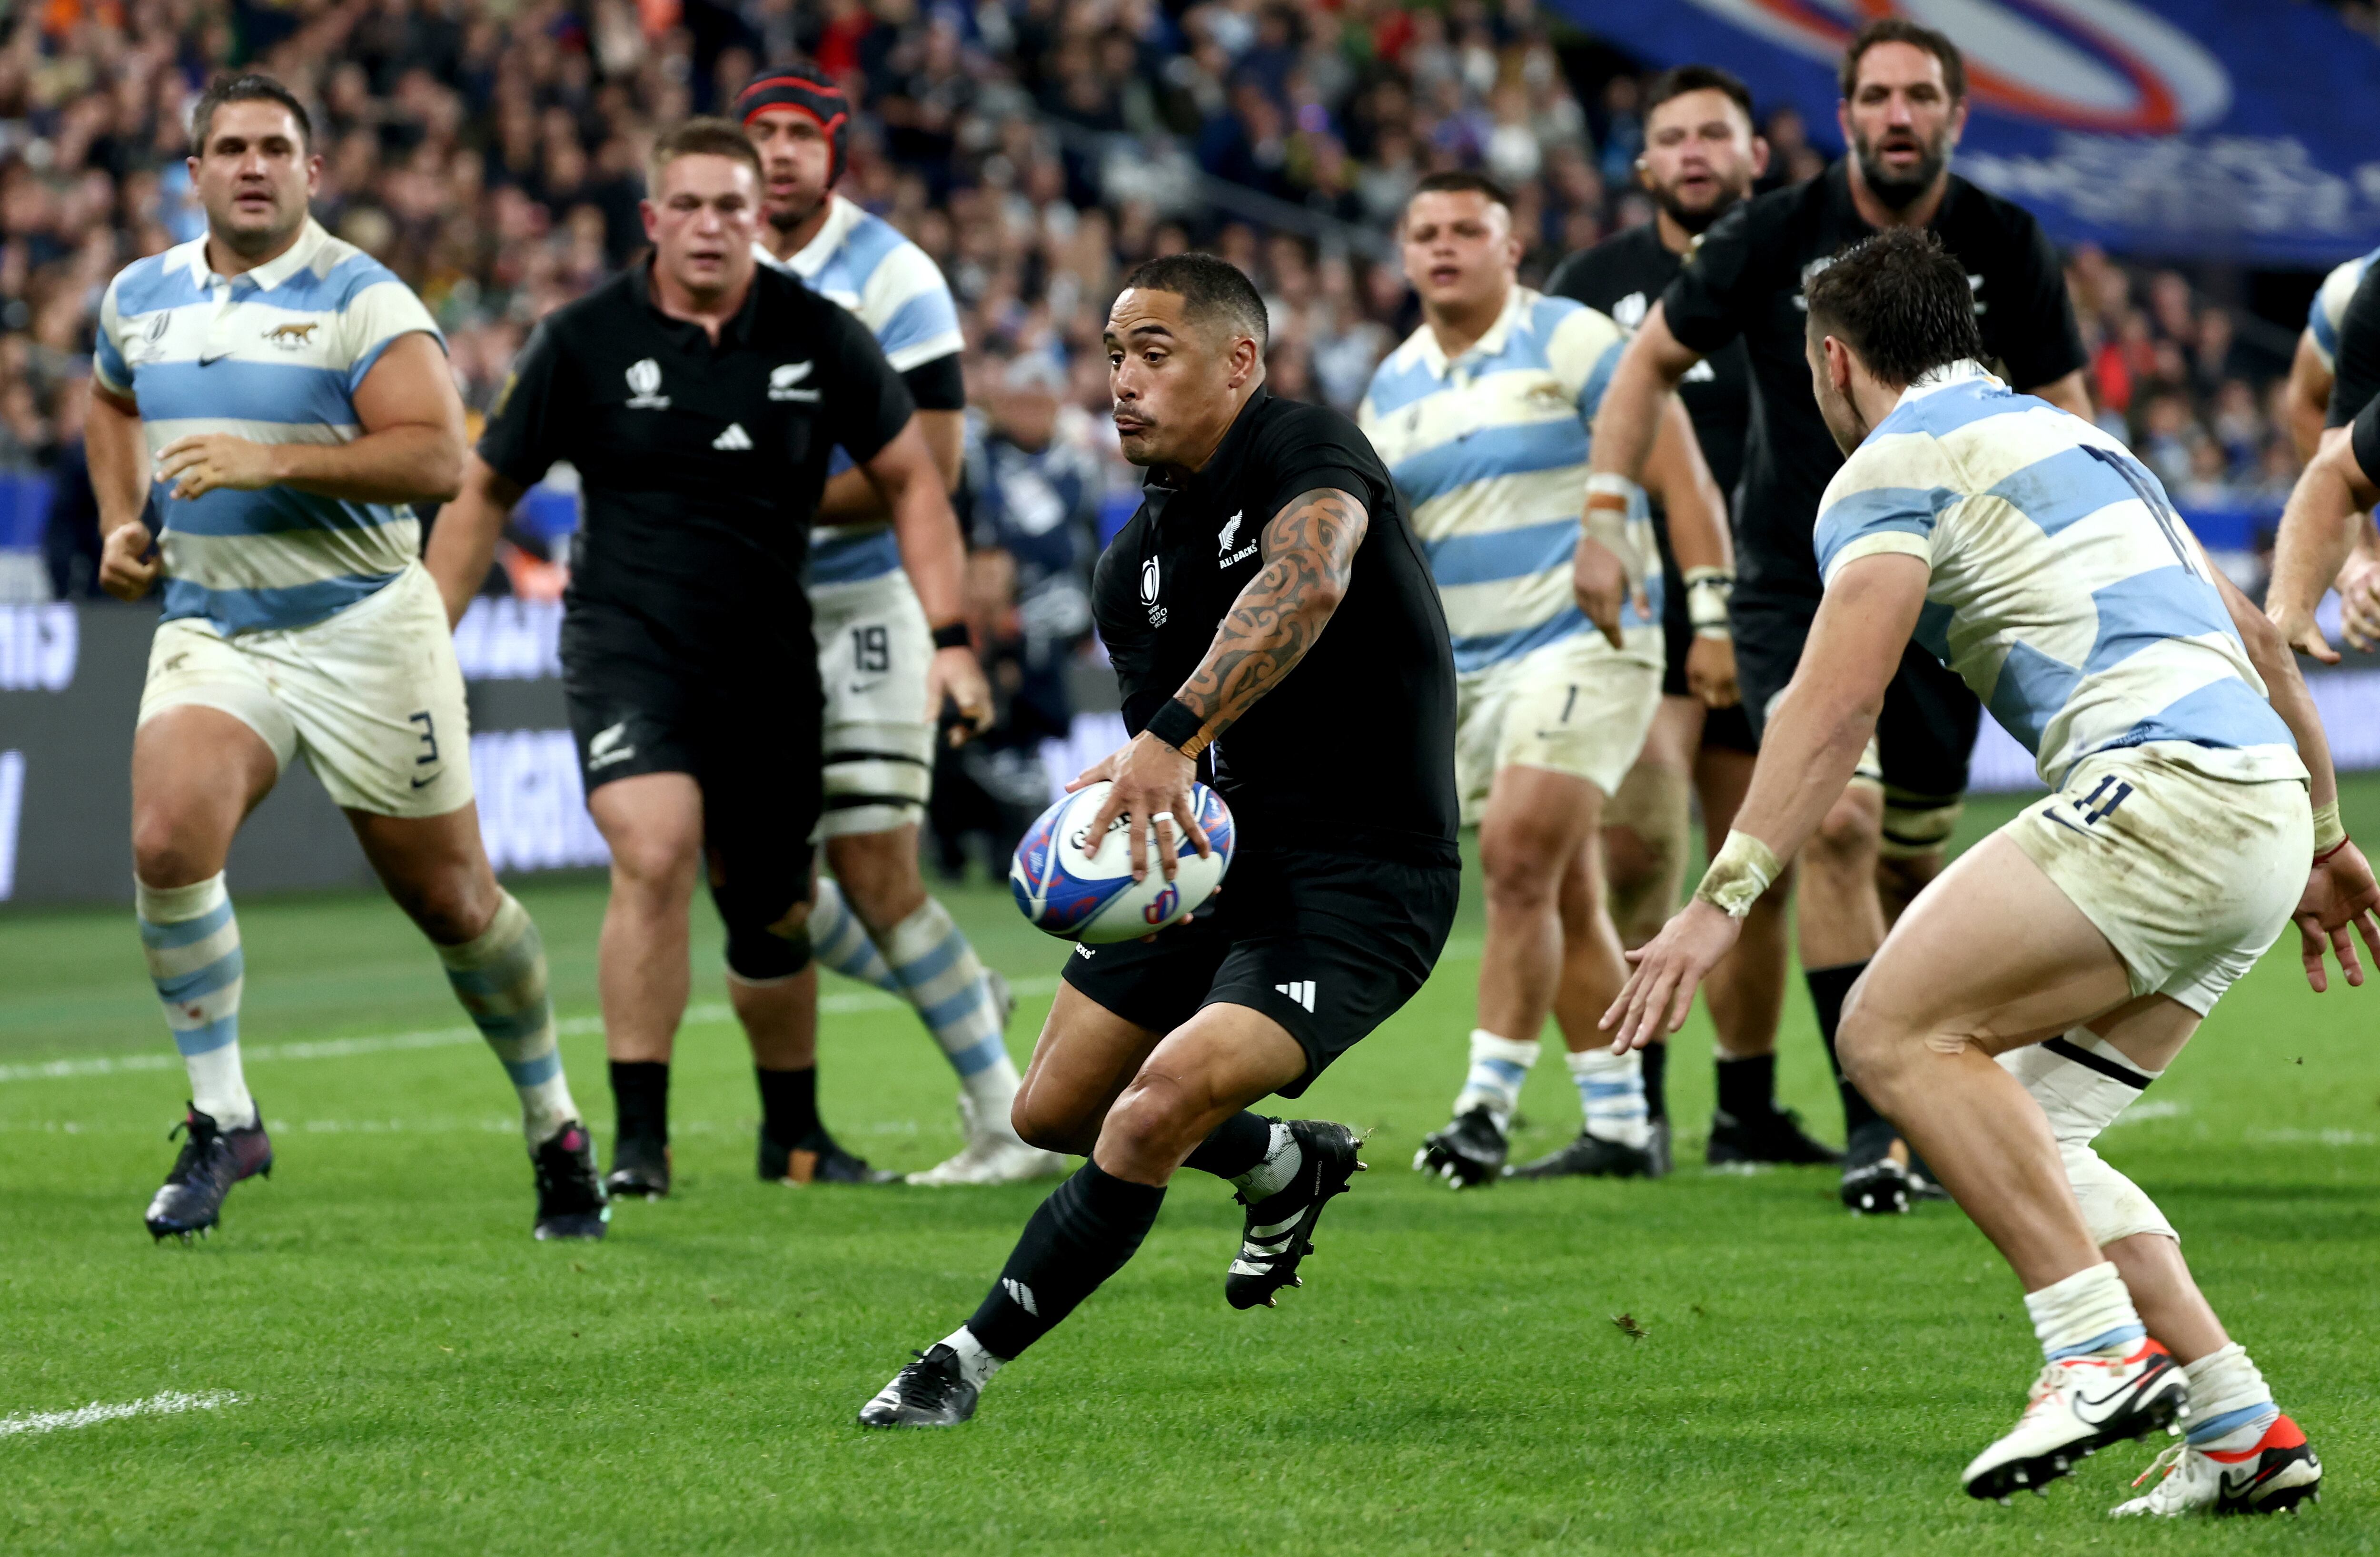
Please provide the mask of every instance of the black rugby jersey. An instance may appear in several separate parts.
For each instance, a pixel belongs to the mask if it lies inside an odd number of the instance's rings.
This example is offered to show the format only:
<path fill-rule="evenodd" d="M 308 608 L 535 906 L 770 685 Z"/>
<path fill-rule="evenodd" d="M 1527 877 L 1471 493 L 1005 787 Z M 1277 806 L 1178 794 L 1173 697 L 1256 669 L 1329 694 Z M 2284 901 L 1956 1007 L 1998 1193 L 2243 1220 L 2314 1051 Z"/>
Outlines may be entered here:
<path fill-rule="evenodd" d="M 1565 259 L 1548 281 L 1547 294 L 1574 299 L 1605 313 L 1633 334 L 1678 272 L 1683 259 L 1662 245 L 1655 223 L 1648 222 Z M 1678 392 L 1694 426 L 1697 442 L 1720 492 L 1731 501 L 1741 477 L 1752 409 L 1752 392 L 1747 353 L 1742 340 L 1733 340 L 1712 353 L 1688 373 Z"/>
<path fill-rule="evenodd" d="M 1093 594 L 1096 622 L 1120 680 L 1127 728 L 1135 735 L 1199 666 L 1239 592 L 1262 570 L 1261 532 L 1298 494 L 1326 487 L 1350 492 L 1366 504 L 1369 522 L 1341 602 L 1306 657 L 1212 744 L 1214 785 L 1231 805 L 1245 846 L 1320 848 L 1376 852 L 1421 863 L 1454 863 L 1458 815 L 1453 772 L 1455 684 L 1449 634 L 1428 565 L 1387 468 L 1352 419 L 1330 408 L 1276 398 L 1259 387 L 1205 467 L 1172 489 L 1150 473 L 1143 504 L 1098 561 Z"/>
<path fill-rule="evenodd" d="M 1816 407 L 1804 353 L 1805 283 L 1845 247 L 1876 232 L 1856 211 L 1846 163 L 1839 162 L 1817 179 L 1756 197 L 1727 213 L 1703 235 L 1661 298 L 1668 328 L 1683 345 L 1707 356 L 1741 337 L 1748 350 L 1755 404 L 1737 513 L 1739 595 L 1817 597 L 1823 591 L 1814 555 L 1813 534 L 1819 500 L 1842 459 Z M 1954 175 L 1930 227 L 1967 269 L 1985 351 L 2013 387 L 2030 392 L 2083 367 L 2086 358 L 2057 255 L 2031 213 Z"/>
<path fill-rule="evenodd" d="M 697 665 L 759 655 L 815 656 L 803 577 L 808 536 L 836 445 L 864 464 L 902 430 L 915 410 L 909 391 L 861 322 L 795 279 L 759 267 L 744 307 L 711 343 L 701 325 L 663 316 L 650 296 L 648 263 L 639 263 L 544 320 L 523 350 L 492 412 L 478 451 L 505 478 L 529 486 L 556 461 L 569 461 L 580 476 L 582 520 L 571 555 L 570 610 L 631 615 L 662 651 Z"/>
<path fill-rule="evenodd" d="M 2325 420 L 2326 428 L 2354 424 L 2362 411 L 2380 394 L 2380 262 L 2368 268 L 2342 314 L 2334 356 L 2334 382 Z"/>

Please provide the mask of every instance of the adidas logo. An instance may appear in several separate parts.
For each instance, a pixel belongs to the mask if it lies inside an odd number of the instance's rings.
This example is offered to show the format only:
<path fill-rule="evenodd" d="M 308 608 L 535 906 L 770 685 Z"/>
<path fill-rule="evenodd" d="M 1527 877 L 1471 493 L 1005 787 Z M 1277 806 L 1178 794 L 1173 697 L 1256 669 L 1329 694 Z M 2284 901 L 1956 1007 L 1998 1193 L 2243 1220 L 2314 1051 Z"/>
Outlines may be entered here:
<path fill-rule="evenodd" d="M 1038 1318 L 1038 1313 L 1033 1292 L 1029 1286 L 1013 1278 L 1002 1279 L 1002 1287 L 1008 1297 L 1030 1315 Z"/>
<path fill-rule="evenodd" d="M 1314 981 L 1306 980 L 1279 984 L 1274 986 L 1277 992 L 1281 993 L 1311 1013 L 1316 1010 L 1316 985 Z"/>
<path fill-rule="evenodd" d="M 731 423 L 727 428 L 712 441 L 711 447 L 715 450 L 730 452 L 750 451 L 754 446 L 749 436 L 739 423 Z"/>

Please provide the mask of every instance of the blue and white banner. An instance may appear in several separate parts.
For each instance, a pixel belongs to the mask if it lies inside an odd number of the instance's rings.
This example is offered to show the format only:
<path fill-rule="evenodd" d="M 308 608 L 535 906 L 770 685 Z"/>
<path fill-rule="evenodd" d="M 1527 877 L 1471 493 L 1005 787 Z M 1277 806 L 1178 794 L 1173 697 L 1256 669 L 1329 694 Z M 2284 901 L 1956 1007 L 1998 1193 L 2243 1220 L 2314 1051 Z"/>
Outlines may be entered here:
<path fill-rule="evenodd" d="M 1550 0 L 1571 20 L 1661 67 L 1695 61 L 1724 66 L 1746 79 L 1763 109 L 1788 104 L 1802 112 L 1815 142 L 1840 150 L 1836 70 L 1842 42 L 1867 18 L 1899 13 L 1944 30 L 1966 54 L 1972 113 L 1955 167 L 1967 177 L 2033 210 L 2060 245 L 2093 242 L 2131 254 L 2230 259 L 2282 266 L 2323 267 L 2380 245 L 2380 49 L 2322 5 L 2215 0 Z"/>

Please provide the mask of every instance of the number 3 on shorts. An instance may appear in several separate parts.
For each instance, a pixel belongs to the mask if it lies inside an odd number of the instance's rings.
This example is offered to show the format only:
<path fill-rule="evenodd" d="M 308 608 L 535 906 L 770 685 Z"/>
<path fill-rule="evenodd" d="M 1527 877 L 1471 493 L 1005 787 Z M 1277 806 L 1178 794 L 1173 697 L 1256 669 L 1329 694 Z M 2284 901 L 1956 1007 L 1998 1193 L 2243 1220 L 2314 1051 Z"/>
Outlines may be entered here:
<path fill-rule="evenodd" d="M 407 717 L 408 722 L 419 725 L 422 730 L 419 738 L 424 749 L 424 754 L 416 758 L 416 766 L 432 766 L 438 762 L 440 756 L 432 715 L 427 710 L 413 713 Z"/>

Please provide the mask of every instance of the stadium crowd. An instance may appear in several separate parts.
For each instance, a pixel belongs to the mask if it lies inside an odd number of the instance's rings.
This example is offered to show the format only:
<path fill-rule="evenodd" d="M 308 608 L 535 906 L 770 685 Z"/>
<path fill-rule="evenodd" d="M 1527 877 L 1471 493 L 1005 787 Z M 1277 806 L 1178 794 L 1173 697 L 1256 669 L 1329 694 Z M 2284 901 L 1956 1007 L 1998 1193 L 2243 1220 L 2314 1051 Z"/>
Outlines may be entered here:
<path fill-rule="evenodd" d="M 1130 511 L 1133 478 L 1107 429 L 1099 326 L 1116 277 L 1134 261 L 1208 245 L 1258 278 L 1272 315 L 1275 391 L 1353 408 L 1378 358 L 1415 323 L 1386 234 L 1415 180 L 1431 170 L 1480 166 L 1512 187 L 1536 281 L 1562 255 L 1652 214 L 1631 181 L 1643 81 L 1614 54 L 1550 28 L 1526 0 L 1451 0 L 1441 11 L 1371 0 L 1204 0 L 1174 12 L 1151 0 L 995 0 L 922 6 L 915 0 L 55 0 L 18 9 L 0 55 L 0 474 L 55 473 L 48 561 L 59 594 L 91 590 L 91 508 L 80 473 L 80 397 L 101 290 L 118 267 L 201 230 L 182 162 L 188 105 L 219 66 L 252 63 L 288 82 L 313 106 L 324 165 L 317 213 L 334 231 L 382 259 L 419 292 L 444 328 L 468 406 L 484 410 L 531 326 L 638 249 L 642 151 L 659 127 L 724 103 L 761 63 L 806 52 L 845 80 L 864 110 L 842 192 L 891 219 L 943 266 L 963 309 L 972 425 L 966 499 L 976 533 L 978 619 L 1008 688 L 1019 747 L 1064 726 L 1064 663 L 1088 633 L 1082 586 L 1102 535 Z M 2187 509 L 2277 513 L 2298 465 L 2274 406 L 2285 330 L 2211 303 L 2178 271 L 2143 272 L 2087 249 L 2069 268 L 2103 417 L 2138 448 Z M 1808 177 L 1825 164 L 1796 114 L 1768 116 L 1772 183 Z M 505 579 L 525 591 L 552 590 L 559 577 L 526 532 Z"/>

